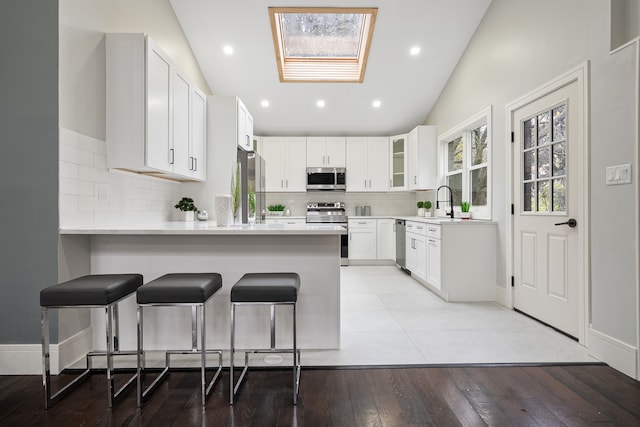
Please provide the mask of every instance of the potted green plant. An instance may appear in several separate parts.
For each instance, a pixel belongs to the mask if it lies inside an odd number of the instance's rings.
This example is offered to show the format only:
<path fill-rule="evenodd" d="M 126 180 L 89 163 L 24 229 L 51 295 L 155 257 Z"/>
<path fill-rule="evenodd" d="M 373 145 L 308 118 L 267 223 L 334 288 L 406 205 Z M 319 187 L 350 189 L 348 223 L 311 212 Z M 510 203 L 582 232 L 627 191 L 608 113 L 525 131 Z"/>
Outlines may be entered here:
<path fill-rule="evenodd" d="M 268 210 L 270 215 L 275 215 L 282 216 L 285 209 L 285 206 L 280 204 L 272 204 L 267 207 L 267 211 Z"/>
<path fill-rule="evenodd" d="M 198 210 L 192 198 L 187 197 L 183 197 L 174 207 L 179 210 L 179 216 L 181 220 L 186 221 L 194 221 L 195 213 Z"/>
<path fill-rule="evenodd" d="M 417 211 L 417 216 L 421 216 L 420 217 L 424 216 L 425 212 L 424 211 L 424 202 L 422 201 L 418 201 L 417 203 L 418 213 Z"/>
<path fill-rule="evenodd" d="M 460 207 L 461 205 L 461 213 L 460 215 L 461 219 L 469 219 L 471 218 L 470 207 L 470 203 L 466 201 L 462 201 Z"/>
<path fill-rule="evenodd" d="M 423 204 L 425 212 L 424 215 L 426 217 L 430 217 L 432 214 L 431 210 L 432 206 L 432 202 L 430 201 L 424 201 Z"/>

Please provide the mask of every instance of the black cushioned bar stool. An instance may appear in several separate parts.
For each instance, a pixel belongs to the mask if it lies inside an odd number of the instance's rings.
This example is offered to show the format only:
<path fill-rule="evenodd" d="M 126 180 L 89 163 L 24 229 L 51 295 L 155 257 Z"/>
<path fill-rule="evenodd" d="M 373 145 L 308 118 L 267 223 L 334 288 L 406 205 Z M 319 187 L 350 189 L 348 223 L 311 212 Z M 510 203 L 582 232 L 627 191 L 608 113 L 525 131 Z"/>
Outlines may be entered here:
<path fill-rule="evenodd" d="M 206 401 L 222 370 L 222 350 L 207 350 L 206 343 L 206 326 L 205 305 L 208 301 L 222 286 L 222 279 L 219 273 L 175 273 L 162 276 L 142 286 L 137 290 L 138 346 L 138 361 L 137 365 L 138 373 L 137 396 L 138 406 L 142 405 L 150 393 L 156 388 L 170 371 L 170 354 L 197 354 L 201 356 L 200 374 L 201 378 L 201 401 L 204 406 Z M 190 306 L 192 313 L 192 348 L 188 350 L 166 350 L 165 355 L 165 367 L 148 387 L 144 388 L 145 356 L 143 348 L 143 308 L 152 306 Z M 217 371 L 209 383 L 206 382 L 206 354 L 218 354 L 218 364 Z M 200 349 L 198 349 L 198 320 L 199 318 L 201 336 L 200 341 Z"/>
<path fill-rule="evenodd" d="M 240 387 L 249 367 L 248 357 L 250 353 L 293 353 L 293 404 L 296 405 L 300 378 L 300 352 L 297 348 L 296 339 L 296 306 L 300 282 L 299 274 L 294 273 L 247 273 L 232 287 L 230 297 L 231 303 L 230 386 L 230 404 L 234 404 L 234 399 Z M 270 349 L 244 349 L 245 356 L 244 367 L 236 383 L 234 377 L 235 335 L 235 310 L 238 305 L 270 305 Z M 288 305 L 292 306 L 293 330 L 293 348 L 276 349 L 276 341 L 275 308 L 279 305 Z"/>
<path fill-rule="evenodd" d="M 113 405 L 114 401 L 136 379 L 134 374 L 119 390 L 115 391 L 113 356 L 120 355 L 134 355 L 136 351 L 120 351 L 118 341 L 118 317 L 117 306 L 118 302 L 133 294 L 143 283 L 143 277 L 139 274 L 104 274 L 100 275 L 88 275 L 64 282 L 41 290 L 40 294 L 42 341 L 43 381 L 45 396 L 45 410 L 85 380 L 93 370 L 91 362 L 93 356 L 106 356 L 107 367 L 106 371 L 109 408 Z M 50 348 L 49 309 L 76 308 L 80 307 L 99 308 L 105 308 L 106 346 L 106 351 L 102 352 L 95 351 L 89 352 L 86 356 L 86 370 L 65 386 L 52 395 L 50 369 Z"/>

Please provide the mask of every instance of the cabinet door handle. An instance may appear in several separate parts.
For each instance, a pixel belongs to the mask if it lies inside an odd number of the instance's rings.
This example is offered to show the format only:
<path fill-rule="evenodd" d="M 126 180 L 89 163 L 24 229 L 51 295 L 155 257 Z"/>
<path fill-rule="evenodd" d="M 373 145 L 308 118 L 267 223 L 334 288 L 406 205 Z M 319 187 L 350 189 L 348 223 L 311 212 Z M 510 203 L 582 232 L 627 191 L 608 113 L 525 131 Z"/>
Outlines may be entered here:
<path fill-rule="evenodd" d="M 285 180 L 286 188 L 288 188 L 288 179 Z"/>
<path fill-rule="evenodd" d="M 352 238 L 352 234 L 353 233 L 349 232 L 349 239 L 351 242 Z"/>
<path fill-rule="evenodd" d="M 326 156 L 323 155 L 323 165 L 325 165 L 326 164 L 325 159 Z"/>
<path fill-rule="evenodd" d="M 245 143 L 248 150 L 250 147 L 250 136 L 248 135 L 246 135 L 246 143 Z"/>
<path fill-rule="evenodd" d="M 369 180 L 369 188 L 371 188 L 371 180 Z"/>
<path fill-rule="evenodd" d="M 281 188 L 284 188 L 284 182 L 281 178 Z"/>
<path fill-rule="evenodd" d="M 330 165 L 331 161 L 330 163 L 330 156 L 327 156 L 327 165 Z"/>
<path fill-rule="evenodd" d="M 169 164 L 174 164 L 174 149 L 170 149 L 169 152 Z"/>
<path fill-rule="evenodd" d="M 364 183 L 364 187 L 367 188 L 367 181 L 365 178 Z"/>
<path fill-rule="evenodd" d="M 425 227 L 422 226 L 417 226 L 417 229 L 421 230 Z"/>
<path fill-rule="evenodd" d="M 414 176 L 414 184 L 417 184 L 417 176 Z"/>
<path fill-rule="evenodd" d="M 194 169 L 192 170 L 196 171 L 198 170 L 197 163 L 197 158 L 194 157 L 193 159 L 194 161 Z"/>
<path fill-rule="evenodd" d="M 427 229 L 431 232 L 433 232 L 437 231 L 437 229 L 429 227 L 431 228 Z"/>
<path fill-rule="evenodd" d="M 429 239 L 427 240 L 431 243 L 436 243 L 434 239 Z"/>

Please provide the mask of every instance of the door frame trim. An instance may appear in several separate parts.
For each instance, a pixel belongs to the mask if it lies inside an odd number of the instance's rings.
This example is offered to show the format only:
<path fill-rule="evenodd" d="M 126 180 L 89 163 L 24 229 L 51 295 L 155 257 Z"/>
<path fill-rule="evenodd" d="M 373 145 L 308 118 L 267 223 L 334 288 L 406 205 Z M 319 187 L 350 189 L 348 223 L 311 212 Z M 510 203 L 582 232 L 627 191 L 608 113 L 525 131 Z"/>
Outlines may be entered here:
<path fill-rule="evenodd" d="M 583 156 L 582 162 L 584 166 L 582 174 L 583 190 L 583 199 L 580 204 L 579 210 L 581 221 L 584 225 L 579 228 L 578 243 L 579 256 L 578 261 L 578 339 L 581 344 L 587 346 L 588 317 L 590 300 L 589 285 L 591 280 L 589 267 L 590 241 L 590 220 L 588 208 L 590 201 L 590 66 L 589 60 L 585 62 L 506 105 L 505 139 L 507 146 L 506 179 L 507 186 L 506 225 L 506 238 L 507 248 L 506 252 L 505 305 L 512 310 L 514 303 L 514 294 L 513 289 L 510 285 L 514 270 L 513 262 L 514 258 L 514 219 L 511 213 L 511 206 L 514 202 L 513 144 L 509 142 L 511 138 L 511 133 L 514 129 L 514 112 L 523 107 L 574 82 L 578 83 L 582 99 L 582 132 L 584 137 Z"/>

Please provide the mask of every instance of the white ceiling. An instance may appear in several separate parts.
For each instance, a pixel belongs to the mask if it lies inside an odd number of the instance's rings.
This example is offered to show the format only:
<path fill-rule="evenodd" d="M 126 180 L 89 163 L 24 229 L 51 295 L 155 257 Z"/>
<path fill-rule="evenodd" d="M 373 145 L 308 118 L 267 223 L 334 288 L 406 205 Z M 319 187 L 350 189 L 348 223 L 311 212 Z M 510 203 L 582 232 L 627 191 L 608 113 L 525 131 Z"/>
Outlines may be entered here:
<path fill-rule="evenodd" d="M 371 136 L 403 133 L 423 123 L 490 4 L 492 0 L 352 0 L 347 3 L 342 0 L 327 1 L 255 0 L 169 0 L 186 35 L 206 80 L 214 94 L 239 96 L 254 116 L 254 134 L 264 136 L 272 135 Z M 268 10 L 268 6 L 320 6 L 379 7 L 364 83 L 279 83 Z M 415 57 L 408 54 L 413 45 L 421 46 L 421 53 Z M 223 54 L 223 45 L 231 45 L 234 49 L 233 56 Z M 324 99 L 327 105 L 320 110 L 315 104 L 318 99 Z M 371 106 L 375 98 L 383 103 L 377 110 Z M 269 100 L 270 105 L 267 109 L 260 105 L 263 99 Z"/>

